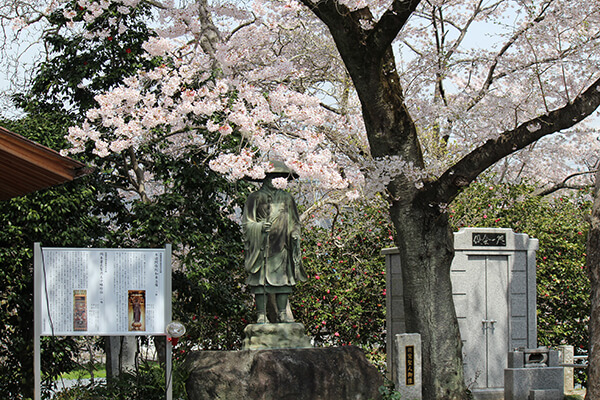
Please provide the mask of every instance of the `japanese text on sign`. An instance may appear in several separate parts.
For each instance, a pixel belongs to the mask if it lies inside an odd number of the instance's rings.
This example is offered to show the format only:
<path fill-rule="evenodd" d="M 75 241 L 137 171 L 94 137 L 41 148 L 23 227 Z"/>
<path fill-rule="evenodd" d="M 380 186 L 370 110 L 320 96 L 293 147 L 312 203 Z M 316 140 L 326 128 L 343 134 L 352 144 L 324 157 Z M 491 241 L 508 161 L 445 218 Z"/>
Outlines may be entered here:
<path fill-rule="evenodd" d="M 414 350 L 414 346 L 405 346 L 405 351 L 406 373 L 406 385 L 411 386 L 415 385 L 415 367 Z"/>
<path fill-rule="evenodd" d="M 497 246 L 504 247 L 507 245 L 506 240 L 506 234 L 502 233 L 490 233 L 474 232 L 472 235 L 472 246 Z"/>

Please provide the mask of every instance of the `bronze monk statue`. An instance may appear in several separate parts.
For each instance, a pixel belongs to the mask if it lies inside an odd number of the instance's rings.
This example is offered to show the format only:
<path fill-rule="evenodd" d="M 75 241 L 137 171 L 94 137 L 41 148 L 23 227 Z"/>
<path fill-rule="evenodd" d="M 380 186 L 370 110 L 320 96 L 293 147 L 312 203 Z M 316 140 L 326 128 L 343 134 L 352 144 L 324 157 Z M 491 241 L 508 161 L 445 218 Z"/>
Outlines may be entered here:
<path fill-rule="evenodd" d="M 267 298 L 270 293 L 275 295 L 278 322 L 294 322 L 293 317 L 287 314 L 286 309 L 288 298 L 292 291 L 292 287 L 299 281 L 305 281 L 307 277 L 302 265 L 300 237 L 301 230 L 298 212 L 293 198 L 288 192 L 274 187 L 272 183 L 273 179 L 280 177 L 289 179 L 295 177 L 291 170 L 281 162 L 274 161 L 272 170 L 267 172 L 260 189 L 250 194 L 245 204 L 243 216 L 243 229 L 245 244 L 245 269 L 250 273 L 246 282 L 254 293 L 258 316 L 257 323 L 268 323 L 266 311 Z"/>

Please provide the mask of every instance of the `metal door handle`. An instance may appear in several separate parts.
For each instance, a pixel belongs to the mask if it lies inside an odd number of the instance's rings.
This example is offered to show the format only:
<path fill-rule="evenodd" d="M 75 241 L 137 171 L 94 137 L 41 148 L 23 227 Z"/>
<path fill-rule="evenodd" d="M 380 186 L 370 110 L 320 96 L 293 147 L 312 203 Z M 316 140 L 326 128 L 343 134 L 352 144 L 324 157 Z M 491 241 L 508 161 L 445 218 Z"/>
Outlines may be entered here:
<path fill-rule="evenodd" d="M 482 320 L 482 328 L 485 329 L 490 329 L 488 328 L 494 329 L 494 324 L 497 323 L 497 320 Z"/>

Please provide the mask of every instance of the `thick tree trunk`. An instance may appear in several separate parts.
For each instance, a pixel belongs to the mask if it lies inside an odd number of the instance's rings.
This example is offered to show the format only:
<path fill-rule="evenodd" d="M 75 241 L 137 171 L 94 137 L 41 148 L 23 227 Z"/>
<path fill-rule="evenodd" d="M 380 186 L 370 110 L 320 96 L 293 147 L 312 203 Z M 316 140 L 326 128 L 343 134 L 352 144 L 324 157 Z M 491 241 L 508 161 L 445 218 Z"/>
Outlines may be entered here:
<path fill-rule="evenodd" d="M 396 177 L 388 187 L 391 201 L 391 214 L 398 236 L 396 243 L 399 248 L 403 270 L 406 321 L 408 332 L 420 333 L 422 340 L 423 374 L 423 400 L 458 400 L 467 398 L 467 392 L 463 377 L 462 346 L 453 302 L 450 275 L 450 267 L 453 255 L 453 245 L 451 231 L 446 215 L 441 208 L 440 199 L 430 200 L 434 195 L 427 184 L 417 189 L 417 183 L 408 174 Z M 396 71 L 392 48 L 388 47 L 378 59 L 348 57 L 346 64 L 355 82 L 363 108 L 363 113 L 372 155 L 376 157 L 397 156 L 419 168 L 424 166 L 416 128 L 404 103 L 400 81 Z"/>
<path fill-rule="evenodd" d="M 137 352 L 137 340 L 135 336 L 111 336 L 106 338 L 105 350 L 106 354 L 106 365 L 107 379 L 110 381 L 118 377 L 122 372 L 135 370 L 135 364 Z"/>
<path fill-rule="evenodd" d="M 161 365 L 166 365 L 167 355 L 167 337 L 165 336 L 153 336 L 153 340 L 156 351 L 157 357 L 160 364 Z"/>
<path fill-rule="evenodd" d="M 392 202 L 391 214 L 398 236 L 397 242 L 401 258 L 404 286 L 404 302 L 407 332 L 417 332 L 421 334 L 422 342 L 423 378 L 423 400 L 442 399 L 447 400 L 468 398 L 463 376 L 462 353 L 462 345 L 453 302 L 450 275 L 450 267 L 453 255 L 452 235 L 446 215 L 438 209 L 426 204 L 419 204 L 419 200 L 412 200 L 409 197 Z"/>
<path fill-rule="evenodd" d="M 591 225 L 588 237 L 587 244 L 586 259 L 591 289 L 591 311 L 589 325 L 589 355 L 588 378 L 586 400 L 591 400 L 600 399 L 600 194 L 600 171 L 596 175 L 596 180 L 594 194 L 594 201 L 591 218 Z"/>
<path fill-rule="evenodd" d="M 396 244 L 399 248 L 403 272 L 406 324 L 408 332 L 420 333 L 422 340 L 423 374 L 423 400 L 442 400 L 467 399 L 467 392 L 463 377 L 462 346 L 453 301 L 450 274 L 450 268 L 453 256 L 453 244 L 451 231 L 447 217 L 438 199 L 433 200 L 427 183 L 420 189 L 410 175 L 397 176 L 388 187 L 391 201 L 391 216 L 397 232 Z M 423 167 L 422 154 L 415 126 L 404 104 L 392 52 L 390 47 L 381 58 L 381 68 L 375 68 L 366 73 L 368 85 L 357 87 L 363 106 L 363 113 L 373 156 L 399 155 L 404 161 L 411 162 L 416 167 Z"/>

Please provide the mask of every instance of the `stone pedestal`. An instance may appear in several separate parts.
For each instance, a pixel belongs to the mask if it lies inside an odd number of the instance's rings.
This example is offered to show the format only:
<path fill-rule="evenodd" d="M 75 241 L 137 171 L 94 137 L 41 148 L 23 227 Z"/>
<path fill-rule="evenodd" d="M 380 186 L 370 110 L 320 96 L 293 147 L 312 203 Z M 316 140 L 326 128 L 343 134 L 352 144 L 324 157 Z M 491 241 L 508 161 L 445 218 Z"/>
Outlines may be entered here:
<path fill-rule="evenodd" d="M 546 348 L 537 348 L 535 349 L 519 349 L 508 353 L 508 368 L 504 370 L 505 381 L 504 390 L 504 399 L 509 400 L 562 400 L 564 396 L 564 373 L 563 368 L 558 366 L 559 362 L 558 352 L 554 350 L 550 350 Z"/>
<path fill-rule="evenodd" d="M 379 388 L 383 383 L 383 377 L 376 368 L 367 361 L 361 350 L 353 346 L 342 347 L 293 349 L 226 351 L 204 351 L 192 352 L 187 356 L 185 367 L 189 375 L 186 385 L 189 400 L 241 400 L 281 400 L 285 399 L 304 400 L 339 400 L 346 399 L 361 400 L 380 399 Z"/>
<path fill-rule="evenodd" d="M 530 400 L 534 399 L 555 400 L 561 400 L 564 398 L 563 379 L 563 368 L 559 367 L 548 367 L 544 368 L 509 368 L 505 369 L 505 379 L 506 383 L 505 387 L 504 396 L 506 400 Z"/>
<path fill-rule="evenodd" d="M 312 347 L 310 340 L 304 333 L 305 329 L 302 323 L 276 323 L 274 324 L 269 323 L 265 324 L 250 324 L 244 329 L 245 337 L 243 344 L 243 350 L 273 349 L 294 348 L 308 348 Z"/>

